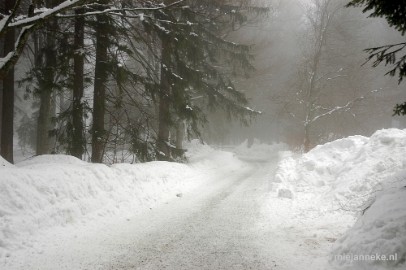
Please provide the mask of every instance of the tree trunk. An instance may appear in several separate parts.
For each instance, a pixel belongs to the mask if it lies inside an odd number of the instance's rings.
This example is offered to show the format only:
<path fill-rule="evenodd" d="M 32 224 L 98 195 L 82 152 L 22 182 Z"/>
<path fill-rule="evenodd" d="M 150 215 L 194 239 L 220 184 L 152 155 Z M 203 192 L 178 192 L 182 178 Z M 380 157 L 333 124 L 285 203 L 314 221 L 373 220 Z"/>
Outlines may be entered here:
<path fill-rule="evenodd" d="M 1 128 L 1 144 L 0 148 L 2 157 L 13 164 L 13 133 L 14 125 L 13 127 L 14 115 L 14 68 L 11 68 L 3 80 L 2 106 L 2 110 L 1 117 L 2 115 Z M 4 55 L 8 54 L 10 51 L 14 50 L 15 37 L 15 33 L 14 29 L 10 29 L 5 35 L 4 46 Z M 6 0 L 4 4 L 4 8 L 7 13 L 14 8 L 15 0 Z"/>
<path fill-rule="evenodd" d="M 304 151 L 306 152 L 310 151 L 311 147 L 310 134 L 312 122 L 311 122 L 314 116 L 314 103 L 316 99 L 315 97 L 317 90 L 318 73 L 319 73 L 321 59 L 323 54 L 323 46 L 325 45 L 327 37 L 327 30 L 329 26 L 332 15 L 328 13 L 328 6 L 331 0 L 324 2 L 317 2 L 317 4 L 320 12 L 315 16 L 319 16 L 316 18 L 317 22 L 315 32 L 316 34 L 313 54 L 311 62 L 309 83 L 307 91 L 306 110 L 306 114 L 305 119 L 306 123 L 304 129 Z"/>
<path fill-rule="evenodd" d="M 0 156 L 1 154 L 1 141 L 2 119 L 3 101 L 3 88 L 4 88 L 3 84 L 4 78 L 1 78 L 0 76 Z M 0 56 L 3 56 L 4 54 L 4 45 L 5 41 L 4 37 L 0 37 Z M 3 2 L 1 3 L 0 4 L 0 11 L 1 13 L 5 13 L 4 10 L 4 2 Z"/>
<path fill-rule="evenodd" d="M 171 93 L 170 84 L 167 75 L 167 71 L 165 67 L 169 67 L 170 57 L 170 51 L 167 43 L 166 45 L 164 40 L 162 43 L 161 77 L 159 99 L 159 114 L 158 118 L 159 124 L 158 128 L 157 149 L 157 160 L 167 161 L 171 160 L 171 155 L 169 138 L 170 132 L 170 123 L 171 119 L 170 114 L 170 99 Z"/>
<path fill-rule="evenodd" d="M 183 142 L 185 134 L 185 130 L 186 124 L 185 126 L 185 121 L 181 120 L 179 120 L 177 125 L 176 132 L 176 149 L 184 150 L 183 149 Z"/>
<path fill-rule="evenodd" d="M 72 116 L 72 123 L 73 127 L 72 136 L 72 143 L 71 154 L 77 158 L 81 159 L 84 152 L 84 143 L 85 143 L 83 131 L 83 106 L 82 101 L 84 90 L 84 51 L 83 53 L 84 45 L 84 23 L 85 25 L 84 17 L 78 16 L 80 17 L 75 18 L 74 52 L 74 72 L 73 93 Z M 84 12 L 82 10 L 78 10 L 74 12 L 78 15 Z"/>
<path fill-rule="evenodd" d="M 39 114 L 37 124 L 37 142 L 36 155 L 50 154 L 50 139 L 49 132 L 51 128 L 52 97 L 52 93 L 54 88 L 54 84 L 56 65 L 56 52 L 55 35 L 53 34 L 57 28 L 57 23 L 56 19 L 51 19 L 46 26 L 45 62 L 43 87 L 40 90 L 40 103 Z M 54 0 L 50 0 L 46 2 L 47 8 L 51 8 L 56 5 Z"/>
<path fill-rule="evenodd" d="M 160 87 L 158 113 L 158 127 L 157 150 L 157 160 L 168 161 L 172 160 L 171 153 L 171 148 L 169 139 L 170 135 L 171 119 L 170 113 L 171 99 L 171 88 L 168 76 L 167 75 L 168 71 L 167 68 L 171 66 L 171 54 L 170 41 L 163 37 L 161 40 L 161 58 Z M 165 0 L 164 3 L 166 6 L 172 4 L 176 0 Z"/>
<path fill-rule="evenodd" d="M 50 89 L 43 88 L 45 89 L 41 89 L 40 98 L 40 105 L 39 114 L 37 122 L 37 143 L 36 154 L 38 155 L 49 154 L 49 150 L 50 144 L 49 139 L 50 120 L 51 104 L 51 94 Z"/>
<path fill-rule="evenodd" d="M 3 100 L 3 80 L 0 80 L 0 156 L 1 154 L 1 140 L 2 120 L 2 116 Z M 0 52 L 3 52 L 3 47 L 1 45 L 0 49 Z M 4 39 L 0 39 L 0 44 L 3 40 Z"/>
<path fill-rule="evenodd" d="M 178 120 L 178 122 L 176 126 L 176 134 L 175 149 L 172 149 L 171 153 L 174 158 L 180 159 L 184 159 L 186 150 L 184 149 L 183 148 L 183 143 L 185 134 L 185 130 L 186 124 L 184 120 Z"/>
<path fill-rule="evenodd" d="M 303 149 L 306 154 L 309 150 L 310 152 L 311 147 L 310 136 L 310 129 L 309 125 L 305 125 L 304 132 L 305 133 L 304 136 L 304 141 L 303 143 L 304 149 Z"/>
<path fill-rule="evenodd" d="M 93 113 L 92 142 L 92 154 L 91 161 L 95 163 L 102 163 L 103 159 L 105 142 L 105 113 L 106 91 L 107 76 L 108 48 L 109 39 L 108 36 L 108 17 L 104 14 L 95 16 L 97 20 L 96 29 L 96 60 L 95 69 L 94 90 Z M 104 0 L 99 2 L 101 5 L 109 3 L 108 1 Z"/>

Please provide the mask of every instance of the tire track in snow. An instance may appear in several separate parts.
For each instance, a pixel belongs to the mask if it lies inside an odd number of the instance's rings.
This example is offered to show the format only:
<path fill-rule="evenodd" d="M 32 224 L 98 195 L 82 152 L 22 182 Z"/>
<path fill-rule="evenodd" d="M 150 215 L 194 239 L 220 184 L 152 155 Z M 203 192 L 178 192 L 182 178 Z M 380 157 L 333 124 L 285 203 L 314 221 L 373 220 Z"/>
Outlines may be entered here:
<path fill-rule="evenodd" d="M 267 196 L 268 182 L 264 177 L 270 168 L 261 164 L 255 164 L 250 170 L 237 172 L 227 176 L 227 179 L 218 179 L 220 185 L 199 195 L 194 194 L 186 196 L 174 203 L 152 211 L 144 222 L 135 222 L 134 232 L 144 231 L 139 237 L 132 238 L 123 248 L 123 252 L 102 269 L 120 269 L 273 269 L 276 263 L 271 259 L 271 254 L 261 250 L 271 239 L 264 238 L 265 234 L 257 224 L 260 217 L 261 202 Z M 154 224 L 154 228 L 148 227 L 148 223 Z M 132 235 L 130 229 L 127 235 Z"/>

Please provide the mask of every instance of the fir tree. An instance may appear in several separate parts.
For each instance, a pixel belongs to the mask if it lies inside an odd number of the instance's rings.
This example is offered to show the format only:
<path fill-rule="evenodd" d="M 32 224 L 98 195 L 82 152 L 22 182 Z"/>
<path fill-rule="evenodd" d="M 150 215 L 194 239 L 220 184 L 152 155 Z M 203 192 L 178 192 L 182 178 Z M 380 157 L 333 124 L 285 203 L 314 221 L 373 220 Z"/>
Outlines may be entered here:
<path fill-rule="evenodd" d="M 211 109 L 221 109 L 226 111 L 230 117 L 234 117 L 245 123 L 253 116 L 258 113 L 246 106 L 248 102 L 244 94 L 236 89 L 232 81 L 233 76 L 242 75 L 246 76 L 254 69 L 250 62 L 251 56 L 249 52 L 249 46 L 242 45 L 231 42 L 221 37 L 222 32 L 228 27 L 232 27 L 238 19 L 240 24 L 244 19 L 237 7 L 233 7 L 222 1 L 189 1 L 187 6 L 177 9 L 161 11 L 156 18 L 149 18 L 144 21 L 145 28 L 149 32 L 155 33 L 159 36 L 161 45 L 161 74 L 159 88 L 159 127 L 157 141 L 157 158 L 161 160 L 168 160 L 172 159 L 171 149 L 175 148 L 169 140 L 170 130 L 180 121 L 187 121 L 189 125 L 189 134 L 193 133 L 199 136 L 199 125 L 206 121 L 204 112 L 207 107 Z M 203 96 L 202 101 L 197 102 L 193 100 L 198 96 Z"/>

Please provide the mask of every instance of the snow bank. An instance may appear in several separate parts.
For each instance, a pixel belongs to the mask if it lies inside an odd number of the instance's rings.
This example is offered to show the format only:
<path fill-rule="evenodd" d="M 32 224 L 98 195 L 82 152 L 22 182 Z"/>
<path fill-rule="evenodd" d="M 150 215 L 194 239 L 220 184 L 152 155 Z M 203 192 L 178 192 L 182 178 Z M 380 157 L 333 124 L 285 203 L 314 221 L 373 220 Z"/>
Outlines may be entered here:
<path fill-rule="evenodd" d="M 374 197 L 374 201 L 348 232 L 335 243 L 330 262 L 336 269 L 348 270 L 352 269 L 367 270 L 402 269 L 406 269 L 406 171 L 390 178 L 381 186 L 382 190 L 377 193 Z M 369 258 L 365 255 L 374 256 Z"/>
<path fill-rule="evenodd" d="M 242 165 L 229 153 L 217 152 L 206 146 L 202 146 L 196 143 L 191 149 L 190 157 L 191 161 L 189 165 L 166 162 L 153 162 L 142 164 L 117 164 L 110 166 L 99 164 L 90 164 L 70 156 L 58 155 L 38 156 L 20 163 L 16 167 L 1 160 L 2 164 L 0 168 L 0 258 L 9 256 L 16 250 L 32 245 L 29 240 L 44 231 L 61 226 L 75 226 L 101 219 L 108 219 L 119 215 L 124 218 L 132 216 L 138 212 L 174 198 L 192 189 L 213 178 L 214 171 L 210 168 L 222 167 L 226 169 Z"/>
<path fill-rule="evenodd" d="M 88 164 L 88 163 L 77 158 L 72 156 L 66 155 L 42 155 L 40 156 L 35 156 L 28 159 L 26 159 L 18 163 L 17 164 L 18 167 L 23 167 L 28 168 L 32 166 L 37 167 L 43 165 L 48 166 L 58 164 L 82 165 L 84 165 Z"/>
<path fill-rule="evenodd" d="M 323 210 L 361 211 L 369 205 L 370 198 L 383 180 L 406 168 L 406 130 L 387 129 L 378 131 L 370 137 L 354 136 L 334 141 L 317 147 L 298 158 L 292 157 L 283 160 L 280 164 L 272 184 L 272 188 L 277 191 L 282 190 L 290 190 L 293 198 L 298 197 L 312 203 L 312 201 L 318 203 L 317 207 Z"/>
<path fill-rule="evenodd" d="M 374 270 L 393 269 L 406 269 L 406 180 L 406 130 L 387 129 L 378 131 L 370 137 L 354 136 L 338 140 L 318 146 L 304 155 L 287 157 L 280 162 L 274 178 L 270 180 L 271 199 L 269 207 L 279 215 L 275 218 L 275 223 L 285 228 L 295 227 L 302 229 L 309 239 L 315 240 L 318 245 L 325 245 L 328 251 L 331 247 L 323 243 L 327 241 L 334 242 L 334 251 L 329 256 L 331 266 L 327 269 L 370 269 Z M 397 254 L 397 260 L 393 261 L 372 260 L 366 261 L 358 261 L 336 256 L 376 255 L 384 255 Z"/>
<path fill-rule="evenodd" d="M 0 168 L 3 167 L 13 167 L 13 165 L 7 161 L 2 157 L 0 155 Z"/>
<path fill-rule="evenodd" d="M 23 240 L 43 229 L 79 223 L 85 219 L 91 220 L 101 216 L 111 216 L 119 214 L 130 215 L 132 211 L 147 207 L 151 207 L 157 202 L 167 200 L 173 197 L 178 193 L 183 192 L 195 184 L 195 173 L 190 167 L 181 164 L 158 162 L 134 165 L 122 164 L 109 167 L 104 165 L 88 164 L 69 157 L 62 158 L 60 155 L 57 159 L 46 156 L 31 159 L 26 166 L 22 164 L 15 168 L 2 168 L 0 174 L 0 256 L 8 255 L 10 251 L 20 248 L 26 244 Z"/>

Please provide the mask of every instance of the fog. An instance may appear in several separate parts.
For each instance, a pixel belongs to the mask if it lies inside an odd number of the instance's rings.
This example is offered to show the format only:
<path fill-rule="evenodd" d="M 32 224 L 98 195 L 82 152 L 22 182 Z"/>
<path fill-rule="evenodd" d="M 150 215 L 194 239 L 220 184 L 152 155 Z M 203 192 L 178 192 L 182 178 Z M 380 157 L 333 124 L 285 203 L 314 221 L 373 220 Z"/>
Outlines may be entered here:
<path fill-rule="evenodd" d="M 213 124 L 207 129 L 206 140 L 216 144 L 234 144 L 255 138 L 264 142 L 287 142 L 293 147 L 300 147 L 304 139 L 304 132 L 303 128 L 305 119 L 303 92 L 307 78 L 302 75 L 306 70 L 306 64 L 314 55 L 314 31 L 310 22 L 316 15 L 314 10 L 314 1 L 287 0 L 270 2 L 271 12 L 267 17 L 248 24 L 232 34 L 233 39 L 244 44 L 253 44 L 254 64 L 256 69 L 250 77 L 238 80 L 238 87 L 248 95 L 252 107 L 262 112 L 248 128 L 219 118 L 219 115 L 212 115 Z M 322 118 L 313 124 L 310 132 L 311 144 L 314 145 L 351 135 L 371 135 L 375 130 L 389 127 L 404 128 L 406 122 L 403 117 L 393 117 L 393 107 L 400 101 L 405 100 L 404 84 L 398 84 L 397 78 L 385 74 L 390 68 L 382 65 L 374 68 L 371 62 L 366 63 L 367 54 L 364 49 L 403 41 L 399 32 L 389 27 L 384 19 L 370 18 L 358 8 L 344 8 L 346 1 L 332 1 L 328 11 L 333 15 L 331 21 L 326 30 L 326 40 L 321 53 L 318 87 L 319 105 L 328 110 L 337 106 L 342 106 L 358 98 L 363 98 L 350 106 Z M 322 109 L 316 113 L 323 114 Z"/>
<path fill-rule="evenodd" d="M 183 142 L 195 139 L 214 145 L 237 145 L 248 140 L 250 145 L 255 139 L 264 143 L 284 142 L 293 149 L 307 151 L 320 144 L 352 135 L 370 135 L 376 130 L 393 127 L 404 128 L 406 124 L 404 117 L 393 117 L 394 106 L 405 101 L 404 83 L 398 84 L 398 76 L 384 75 L 393 67 L 382 64 L 374 66 L 372 61 L 366 61 L 369 55 L 365 49 L 400 42 L 405 38 L 382 18 L 370 18 L 360 8 L 346 7 L 347 0 L 340 0 L 198 1 L 189 0 L 187 5 L 178 3 L 172 7 L 149 8 L 150 3 L 138 3 L 125 20 L 118 20 L 113 10 L 122 8 L 120 2 L 110 4 L 114 9 L 104 11 L 110 23 L 106 28 L 93 13 L 85 14 L 86 20 L 82 22 L 83 39 L 78 41 L 73 14 L 58 18 L 34 31 L 17 52 L 18 62 L 12 64 L 14 77 L 4 81 L 5 93 L 14 93 L 14 102 L 5 94 L 2 106 L 6 110 L 3 122 L 3 154 L 10 162 L 14 151 L 20 160 L 36 154 L 63 153 L 89 160 L 97 153 L 93 161 L 101 162 L 107 158 L 109 163 L 125 161 L 173 160 L 171 149 L 182 156 L 184 152 Z M 23 8 L 16 20 L 21 20 L 25 17 Z M 2 69 L 9 59 L 5 57 L 0 62 Z M 101 46 L 103 53 L 96 51 Z"/>
<path fill-rule="evenodd" d="M 406 268 L 406 88 L 406 8 L 405 1 L 341 0 L 0 0 L 0 267 L 7 270 L 162 269 L 190 270 L 213 269 L 299 270 L 352 269 L 397 270 Z M 371 14 L 353 6 L 371 5 Z"/>

